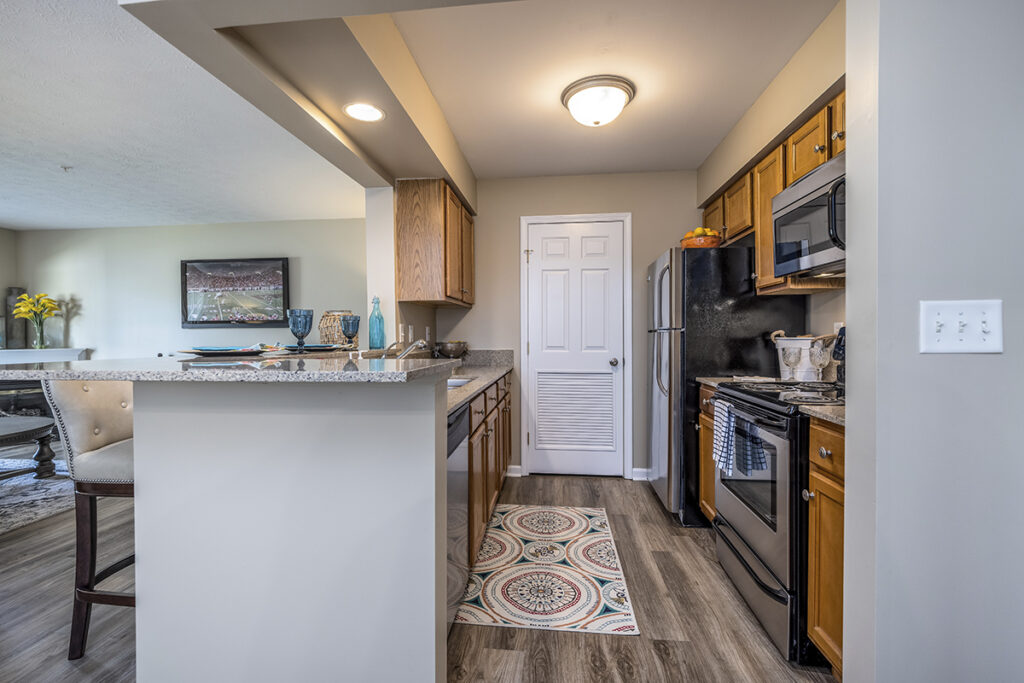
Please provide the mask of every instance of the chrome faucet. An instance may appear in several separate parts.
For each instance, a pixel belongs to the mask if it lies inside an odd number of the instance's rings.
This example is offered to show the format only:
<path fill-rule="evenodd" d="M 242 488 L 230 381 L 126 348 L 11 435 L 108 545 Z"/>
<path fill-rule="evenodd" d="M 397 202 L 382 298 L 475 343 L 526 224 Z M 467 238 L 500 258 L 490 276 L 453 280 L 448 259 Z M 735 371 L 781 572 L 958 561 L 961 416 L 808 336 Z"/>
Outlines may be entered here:
<path fill-rule="evenodd" d="M 389 352 L 393 349 L 405 343 L 400 341 L 395 341 L 388 346 L 384 351 L 383 358 L 386 358 Z"/>
<path fill-rule="evenodd" d="M 425 340 L 421 339 L 414 342 L 397 355 L 396 359 L 402 359 L 414 351 L 418 349 L 427 349 L 428 345 Z"/>

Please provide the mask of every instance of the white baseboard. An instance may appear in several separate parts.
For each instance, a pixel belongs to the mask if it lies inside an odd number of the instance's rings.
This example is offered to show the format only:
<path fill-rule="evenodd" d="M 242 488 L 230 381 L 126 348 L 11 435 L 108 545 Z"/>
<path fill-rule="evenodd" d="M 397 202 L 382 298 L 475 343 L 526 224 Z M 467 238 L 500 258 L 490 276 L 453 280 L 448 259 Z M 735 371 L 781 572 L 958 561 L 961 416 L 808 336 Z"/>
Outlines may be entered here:
<path fill-rule="evenodd" d="M 509 465 L 506 475 L 508 477 L 521 477 L 522 473 L 521 466 Z"/>
<path fill-rule="evenodd" d="M 649 468 L 633 468 L 632 473 L 632 480 L 649 480 L 650 470 Z"/>

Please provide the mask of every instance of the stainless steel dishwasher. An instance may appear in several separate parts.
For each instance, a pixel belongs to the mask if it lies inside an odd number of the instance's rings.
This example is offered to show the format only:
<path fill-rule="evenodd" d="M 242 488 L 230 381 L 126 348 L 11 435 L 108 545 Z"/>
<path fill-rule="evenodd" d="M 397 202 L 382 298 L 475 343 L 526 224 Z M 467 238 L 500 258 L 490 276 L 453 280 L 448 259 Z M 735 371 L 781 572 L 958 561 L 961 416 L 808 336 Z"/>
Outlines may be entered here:
<path fill-rule="evenodd" d="M 447 537 L 447 622 L 450 629 L 467 584 L 470 567 L 468 529 L 469 495 L 469 452 L 470 414 L 468 405 L 448 416 L 447 443 L 447 511 L 446 515 Z"/>

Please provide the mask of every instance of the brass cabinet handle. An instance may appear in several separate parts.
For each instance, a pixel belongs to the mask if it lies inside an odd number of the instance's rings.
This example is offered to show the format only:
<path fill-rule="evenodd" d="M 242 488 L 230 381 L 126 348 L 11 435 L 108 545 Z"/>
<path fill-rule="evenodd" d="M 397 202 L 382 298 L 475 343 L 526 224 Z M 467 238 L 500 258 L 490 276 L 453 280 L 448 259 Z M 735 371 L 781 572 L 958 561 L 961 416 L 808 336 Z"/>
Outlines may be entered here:
<path fill-rule="evenodd" d="M 801 495 L 804 501 L 808 502 L 815 498 L 815 493 L 809 491 L 804 488 Z"/>
<path fill-rule="evenodd" d="M 832 451 L 827 449 L 823 446 L 819 448 L 818 454 L 823 460 L 831 456 L 832 456 Z"/>
<path fill-rule="evenodd" d="M 814 152 L 819 153 L 825 152 L 827 148 L 826 147 L 825 145 L 815 145 L 813 149 Z"/>

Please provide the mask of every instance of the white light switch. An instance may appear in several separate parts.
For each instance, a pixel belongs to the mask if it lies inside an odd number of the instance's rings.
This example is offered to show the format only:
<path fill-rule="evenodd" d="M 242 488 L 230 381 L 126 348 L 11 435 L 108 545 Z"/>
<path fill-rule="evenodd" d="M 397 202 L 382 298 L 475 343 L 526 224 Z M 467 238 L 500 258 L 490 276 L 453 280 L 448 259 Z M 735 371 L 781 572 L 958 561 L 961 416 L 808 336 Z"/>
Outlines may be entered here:
<path fill-rule="evenodd" d="M 920 301 L 920 324 L 919 353 L 1003 353 L 1002 300 L 966 300 L 962 301 Z"/>

